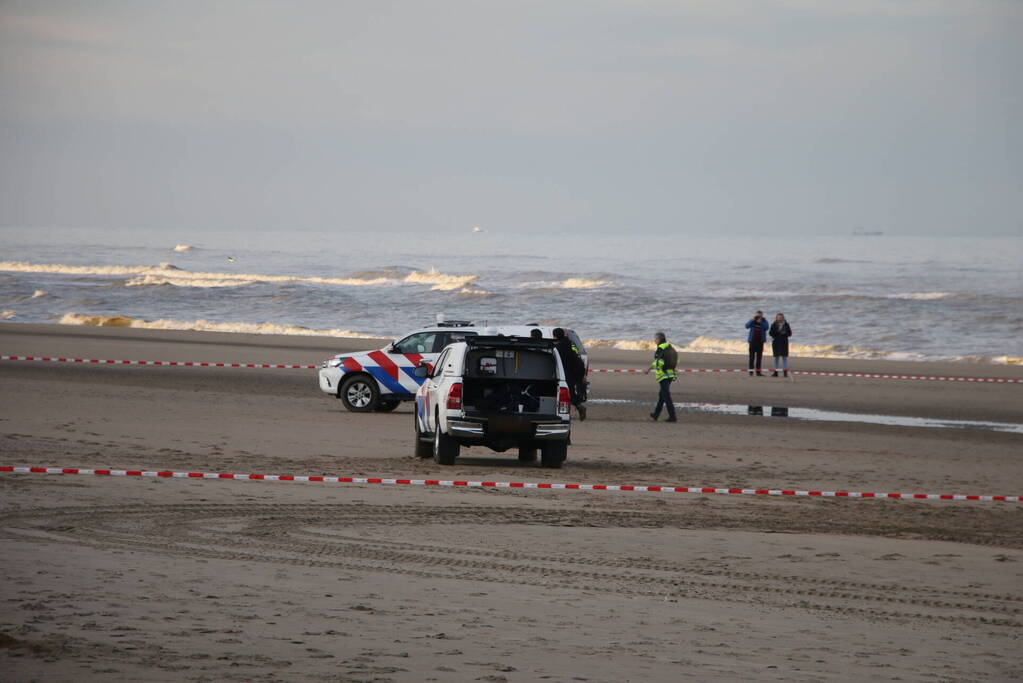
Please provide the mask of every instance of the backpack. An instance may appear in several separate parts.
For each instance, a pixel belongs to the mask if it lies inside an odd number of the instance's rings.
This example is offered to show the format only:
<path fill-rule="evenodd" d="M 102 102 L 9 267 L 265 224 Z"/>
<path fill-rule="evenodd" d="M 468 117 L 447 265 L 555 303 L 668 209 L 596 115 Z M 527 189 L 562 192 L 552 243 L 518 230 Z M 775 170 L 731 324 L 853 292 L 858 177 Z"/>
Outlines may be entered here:
<path fill-rule="evenodd" d="M 664 362 L 664 368 L 668 370 L 676 370 L 678 359 L 678 355 L 676 350 L 670 343 L 667 348 L 662 350 L 662 359 Z"/>

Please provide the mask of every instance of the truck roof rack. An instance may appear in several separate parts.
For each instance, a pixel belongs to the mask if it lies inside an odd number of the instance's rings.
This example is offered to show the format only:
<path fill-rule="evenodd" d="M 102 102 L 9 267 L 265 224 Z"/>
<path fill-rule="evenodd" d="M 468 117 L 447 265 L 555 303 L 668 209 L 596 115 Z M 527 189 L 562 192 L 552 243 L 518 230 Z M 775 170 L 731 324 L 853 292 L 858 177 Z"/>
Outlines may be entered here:
<path fill-rule="evenodd" d="M 541 349 L 545 350 L 554 348 L 554 339 L 533 339 L 529 337 L 507 336 L 502 335 L 492 336 L 477 335 L 467 337 L 464 341 L 469 348 L 480 347 L 514 349 Z"/>

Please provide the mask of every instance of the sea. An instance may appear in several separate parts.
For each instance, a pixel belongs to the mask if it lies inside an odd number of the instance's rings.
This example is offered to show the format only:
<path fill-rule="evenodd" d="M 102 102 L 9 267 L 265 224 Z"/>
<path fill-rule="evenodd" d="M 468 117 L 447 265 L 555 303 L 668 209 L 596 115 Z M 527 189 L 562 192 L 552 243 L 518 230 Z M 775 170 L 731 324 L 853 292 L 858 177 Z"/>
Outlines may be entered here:
<path fill-rule="evenodd" d="M 912 237 L 885 235 L 725 237 L 627 233 L 612 236 L 464 230 L 355 233 L 337 231 L 32 229 L 0 227 L 0 318 L 4 324 L 35 323 L 346 337 L 397 337 L 436 320 L 436 315 L 491 324 L 532 323 L 573 327 L 589 345 L 649 350 L 654 332 L 663 331 L 682 352 L 745 353 L 745 322 L 759 309 L 771 320 L 782 311 L 793 329 L 792 352 L 795 356 L 1023 364 L 1023 237 Z"/>

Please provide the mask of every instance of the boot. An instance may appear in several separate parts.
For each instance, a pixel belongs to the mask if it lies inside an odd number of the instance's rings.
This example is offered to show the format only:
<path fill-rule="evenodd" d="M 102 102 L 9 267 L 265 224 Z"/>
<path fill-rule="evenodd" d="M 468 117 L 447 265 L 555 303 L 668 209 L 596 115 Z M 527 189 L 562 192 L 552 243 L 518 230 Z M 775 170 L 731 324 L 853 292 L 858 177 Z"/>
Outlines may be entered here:
<path fill-rule="evenodd" d="M 771 377 L 777 378 L 779 376 L 777 370 L 774 370 L 771 375 Z"/>
<path fill-rule="evenodd" d="M 579 418 L 580 421 L 585 421 L 587 413 L 586 405 L 581 404 L 577 406 Z"/>
<path fill-rule="evenodd" d="M 789 377 L 789 373 L 787 369 L 783 371 L 783 374 L 786 379 L 787 378 Z"/>

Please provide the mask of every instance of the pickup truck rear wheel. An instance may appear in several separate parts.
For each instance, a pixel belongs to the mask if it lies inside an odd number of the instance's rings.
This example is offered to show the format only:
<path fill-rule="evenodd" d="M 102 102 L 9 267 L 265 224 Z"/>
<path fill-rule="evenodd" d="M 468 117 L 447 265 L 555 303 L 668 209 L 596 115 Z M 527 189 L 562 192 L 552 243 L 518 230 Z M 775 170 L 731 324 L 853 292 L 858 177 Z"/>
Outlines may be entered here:
<path fill-rule="evenodd" d="M 567 443 L 563 442 L 545 444 L 541 449 L 541 463 L 542 467 L 556 469 L 560 469 L 567 457 Z"/>
<path fill-rule="evenodd" d="M 415 456 L 419 458 L 429 458 L 433 453 L 433 445 L 432 440 L 427 437 L 425 440 L 421 431 L 417 411 L 413 410 L 413 416 L 415 431 Z"/>
<path fill-rule="evenodd" d="M 433 456 L 436 463 L 443 465 L 453 465 L 459 453 L 460 445 L 457 440 L 443 433 L 440 428 L 440 424 L 438 419 L 435 430 L 433 448 Z"/>
<path fill-rule="evenodd" d="M 537 449 L 533 447 L 520 446 L 518 450 L 518 460 L 522 462 L 534 462 L 537 458 Z"/>
<path fill-rule="evenodd" d="M 379 390 L 374 379 L 365 374 L 358 374 L 347 378 L 342 384 L 339 393 L 342 402 L 349 411 L 356 412 L 370 412 L 376 409 L 379 401 Z"/>

